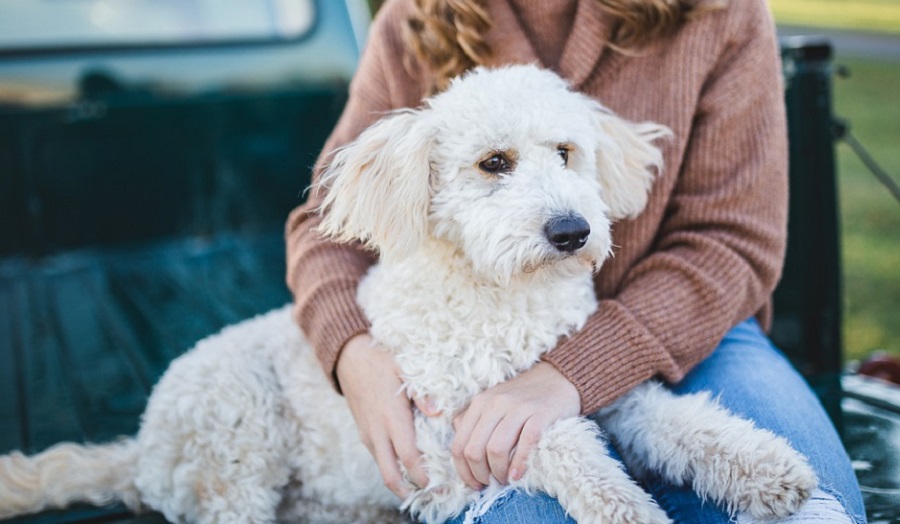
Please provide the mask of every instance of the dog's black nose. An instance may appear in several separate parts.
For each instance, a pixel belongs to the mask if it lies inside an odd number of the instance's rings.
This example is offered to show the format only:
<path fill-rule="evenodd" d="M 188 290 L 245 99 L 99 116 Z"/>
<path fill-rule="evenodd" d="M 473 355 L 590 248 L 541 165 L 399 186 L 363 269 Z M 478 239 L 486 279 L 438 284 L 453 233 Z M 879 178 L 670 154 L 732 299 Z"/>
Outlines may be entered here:
<path fill-rule="evenodd" d="M 561 251 L 571 253 L 582 247 L 586 244 L 590 231 L 590 227 L 587 221 L 583 217 L 576 215 L 569 215 L 551 218 L 545 226 L 545 233 L 547 238 L 554 247 Z"/>

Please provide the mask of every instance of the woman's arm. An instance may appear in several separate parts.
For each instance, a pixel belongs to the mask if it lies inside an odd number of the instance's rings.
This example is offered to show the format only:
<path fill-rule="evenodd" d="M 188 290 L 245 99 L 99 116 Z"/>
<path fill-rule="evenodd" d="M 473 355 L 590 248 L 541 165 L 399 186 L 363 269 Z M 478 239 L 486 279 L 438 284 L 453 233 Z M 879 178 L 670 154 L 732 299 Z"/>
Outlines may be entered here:
<path fill-rule="evenodd" d="M 376 255 L 353 244 L 337 244 L 318 235 L 316 229 L 320 222 L 318 210 L 324 195 L 312 190 L 307 202 L 293 211 L 288 219 L 286 227 L 287 261 L 287 284 L 294 296 L 295 318 L 314 348 L 327 375 L 334 381 L 335 366 L 341 350 L 349 339 L 368 330 L 369 324 L 356 302 L 356 291 L 359 281 L 376 259 Z M 366 128 L 392 110 L 419 105 L 422 95 L 422 88 L 419 82 L 408 74 L 404 65 L 404 47 L 399 29 L 406 16 L 405 2 L 387 2 L 373 22 L 367 44 L 350 87 L 348 102 L 335 128 L 324 146 L 313 173 L 314 184 L 336 149 L 351 142 Z"/>
<path fill-rule="evenodd" d="M 385 485 L 401 498 L 406 496 L 410 488 L 404 481 L 398 464 L 402 462 L 415 485 L 426 486 L 428 479 L 422 467 L 416 446 L 410 400 L 399 394 L 401 384 L 391 355 L 376 345 L 368 334 L 369 323 L 356 301 L 356 291 L 360 280 L 375 260 L 375 255 L 355 245 L 337 244 L 319 236 L 316 231 L 321 219 L 317 211 L 324 195 L 311 191 L 307 202 L 292 212 L 286 225 L 287 261 L 287 283 L 294 296 L 295 318 L 315 351 L 326 374 L 344 395 L 354 417 L 362 440 L 378 463 Z M 370 30 L 369 41 L 351 85 L 348 102 L 336 127 L 324 147 L 314 173 L 314 181 L 328 164 L 331 152 L 355 139 L 364 129 L 391 110 L 419 104 L 422 91 L 421 85 L 408 75 L 403 64 L 403 48 L 399 28 L 405 16 L 401 2 L 389 2 L 380 11 Z"/>
<path fill-rule="evenodd" d="M 615 296 L 604 301 L 583 330 L 563 342 L 544 359 L 558 368 L 579 389 L 584 414 L 608 404 L 641 382 L 656 375 L 675 383 L 711 352 L 727 330 L 748 317 L 764 310 L 780 275 L 785 248 L 787 209 L 787 155 L 785 114 L 779 53 L 772 21 L 763 0 L 730 2 L 724 29 L 730 37 L 702 85 L 676 184 L 668 203 L 651 252 L 626 273 Z"/>

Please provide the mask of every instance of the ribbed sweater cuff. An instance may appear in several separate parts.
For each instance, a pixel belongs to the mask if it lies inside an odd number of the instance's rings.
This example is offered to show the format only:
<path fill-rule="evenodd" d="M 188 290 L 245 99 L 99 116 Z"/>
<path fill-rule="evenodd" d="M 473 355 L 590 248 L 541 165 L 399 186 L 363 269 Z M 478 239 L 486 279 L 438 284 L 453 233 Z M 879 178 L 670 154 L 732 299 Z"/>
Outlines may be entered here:
<path fill-rule="evenodd" d="M 642 382 L 662 373 L 667 380 L 678 381 L 683 373 L 648 329 L 636 319 L 621 303 L 614 301 L 604 301 L 597 312 L 583 329 L 569 338 L 564 340 L 542 359 L 553 365 L 574 384 L 580 394 L 582 414 L 589 414 L 611 403 Z"/>
<path fill-rule="evenodd" d="M 332 382 L 336 390 L 341 391 L 335 373 L 336 363 L 346 342 L 356 335 L 369 331 L 370 324 L 355 299 L 358 280 L 331 280 L 316 291 L 309 299 L 316 306 L 303 309 L 295 305 L 295 315 L 309 342 L 314 349 L 326 375 Z"/>

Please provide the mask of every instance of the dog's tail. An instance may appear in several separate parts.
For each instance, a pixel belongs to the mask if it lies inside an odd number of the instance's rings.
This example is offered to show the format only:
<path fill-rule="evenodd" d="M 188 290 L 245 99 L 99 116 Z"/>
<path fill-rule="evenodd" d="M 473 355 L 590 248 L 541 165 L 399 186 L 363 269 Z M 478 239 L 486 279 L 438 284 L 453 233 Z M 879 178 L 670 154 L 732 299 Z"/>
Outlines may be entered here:
<path fill-rule="evenodd" d="M 133 438 L 105 445 L 83 445 L 71 443 L 59 444 L 39 454 L 28 457 L 17 451 L 0 457 L 0 520 L 17 515 L 40 512 L 45 509 L 65 507 L 73 502 L 86 502 L 95 505 L 105 505 L 115 501 L 123 501 L 132 511 L 140 508 L 140 496 L 134 484 L 137 458 L 137 444 Z"/>

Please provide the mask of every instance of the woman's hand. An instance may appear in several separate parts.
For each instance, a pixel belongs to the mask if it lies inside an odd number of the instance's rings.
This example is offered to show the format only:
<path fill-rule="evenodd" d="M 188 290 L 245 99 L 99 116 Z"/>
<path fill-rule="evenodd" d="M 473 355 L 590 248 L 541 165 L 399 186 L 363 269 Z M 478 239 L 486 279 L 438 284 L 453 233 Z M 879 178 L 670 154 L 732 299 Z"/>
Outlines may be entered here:
<path fill-rule="evenodd" d="M 422 465 L 420 452 L 417 448 L 411 403 L 407 397 L 399 393 L 402 385 L 395 362 L 388 352 L 377 346 L 369 334 L 361 334 L 350 339 L 343 348 L 336 367 L 336 374 L 355 421 L 362 441 L 376 460 L 384 483 L 393 493 L 402 499 L 410 494 L 413 487 L 404 481 L 398 462 L 403 464 L 413 483 L 420 487 L 428 485 L 428 478 Z"/>
<path fill-rule="evenodd" d="M 520 375 L 476 395 L 467 409 L 454 418 L 455 437 L 450 448 L 457 472 L 465 483 L 478 490 L 489 484 L 491 475 L 502 483 L 520 479 L 525 472 L 527 458 L 535 447 L 543 431 L 558 420 L 579 415 L 581 406 L 579 392 L 552 364 L 541 362 Z"/>

